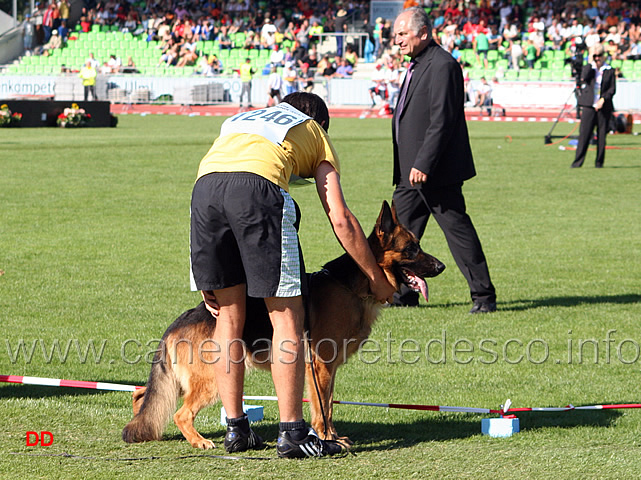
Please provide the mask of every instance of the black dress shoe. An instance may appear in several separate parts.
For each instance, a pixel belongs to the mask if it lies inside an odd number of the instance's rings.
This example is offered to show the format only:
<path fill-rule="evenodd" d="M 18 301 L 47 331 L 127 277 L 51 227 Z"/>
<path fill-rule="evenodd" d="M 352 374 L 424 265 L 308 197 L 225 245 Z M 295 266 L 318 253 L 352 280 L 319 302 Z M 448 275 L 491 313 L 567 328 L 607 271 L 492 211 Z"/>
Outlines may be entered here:
<path fill-rule="evenodd" d="M 415 292 L 411 291 L 401 295 L 395 293 L 393 297 L 393 301 L 389 306 L 398 307 L 417 307 L 419 304 L 419 295 Z"/>
<path fill-rule="evenodd" d="M 495 312 L 497 308 L 496 303 L 482 302 L 475 302 L 472 308 L 469 312 L 470 314 L 487 313 Z"/>

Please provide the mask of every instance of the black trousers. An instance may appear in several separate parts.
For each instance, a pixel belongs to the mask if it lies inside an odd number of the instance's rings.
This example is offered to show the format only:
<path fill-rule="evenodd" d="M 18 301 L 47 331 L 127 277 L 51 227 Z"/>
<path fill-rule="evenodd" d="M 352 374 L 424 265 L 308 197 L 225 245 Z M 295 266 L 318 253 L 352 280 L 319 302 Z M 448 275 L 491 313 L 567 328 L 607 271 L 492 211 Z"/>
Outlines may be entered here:
<path fill-rule="evenodd" d="M 597 154 L 595 164 L 596 167 L 602 167 L 604 162 L 606 142 L 606 138 L 609 127 L 609 122 L 612 114 L 609 110 L 605 111 L 602 109 L 598 111 L 591 107 L 581 107 L 581 119 L 578 143 L 574 161 L 571 166 L 575 168 L 583 165 L 593 134 L 595 126 L 597 130 Z"/>
<path fill-rule="evenodd" d="M 84 101 L 88 101 L 89 94 L 91 94 L 92 100 L 92 101 L 96 101 L 96 96 L 95 85 L 85 85 L 84 88 Z"/>
<path fill-rule="evenodd" d="M 431 188 L 425 187 L 421 189 L 400 185 L 395 190 L 393 197 L 399 221 L 403 224 L 420 239 L 423 235 L 428 221 L 432 215 L 444 233 L 453 258 L 469 285 L 471 297 L 474 302 L 492 303 L 496 302 L 496 291 L 491 281 L 487 264 L 479 238 L 470 217 L 466 212 L 465 200 L 463 196 L 462 183 L 441 188 Z M 403 301 L 414 293 L 405 288 L 401 293 L 399 300 Z"/>

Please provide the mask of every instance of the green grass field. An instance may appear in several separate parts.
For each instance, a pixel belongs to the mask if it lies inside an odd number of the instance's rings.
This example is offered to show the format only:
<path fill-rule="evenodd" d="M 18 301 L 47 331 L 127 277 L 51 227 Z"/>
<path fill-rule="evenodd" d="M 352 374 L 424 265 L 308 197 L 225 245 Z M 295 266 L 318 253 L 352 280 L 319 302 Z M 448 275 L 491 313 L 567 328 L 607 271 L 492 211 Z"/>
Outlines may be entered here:
<path fill-rule="evenodd" d="M 509 397 L 516 408 L 640 402 L 641 287 L 640 142 L 632 135 L 611 136 L 605 169 L 593 169 L 593 150 L 583 169 L 569 169 L 574 154 L 543 143 L 550 123 L 470 123 L 469 128 L 479 176 L 465 185 L 468 209 L 480 235 L 499 296 L 498 313 L 471 317 L 468 289 L 435 222 L 430 224 L 421 245 L 449 266 L 442 275 L 430 281 L 431 301 L 416 309 L 385 309 L 375 327 L 367 350 L 339 370 L 335 395 L 338 400 L 498 408 Z M 190 194 L 199 161 L 216 137 L 222 118 L 171 116 L 122 116 L 116 129 L 0 129 L 0 326 L 0 373 L 141 385 L 146 381 L 155 341 L 175 317 L 200 300 L 188 285 L 188 239 Z M 632 409 L 519 414 L 522 432 L 504 440 L 481 435 L 481 419 L 489 415 L 440 413 L 341 405 L 334 408 L 338 432 L 355 440 L 354 456 L 289 462 L 276 459 L 277 412 L 275 403 L 265 402 L 265 419 L 254 427 L 272 447 L 264 452 L 240 454 L 237 461 L 214 457 L 223 454 L 219 404 L 202 411 L 195 424 L 218 447 L 207 452 L 193 450 L 171 423 L 162 441 L 129 446 L 120 440 L 121 429 L 131 418 L 130 393 L 0 384 L 0 476 L 4 478 L 417 478 L 520 479 L 637 478 L 641 469 L 641 411 Z M 342 180 L 348 202 L 369 234 L 384 199 L 392 199 L 390 121 L 333 119 L 330 132 L 343 163 Z M 308 267 L 312 271 L 341 253 L 312 186 L 292 190 L 303 212 L 301 237 Z M 274 395 L 270 375 L 253 371 L 246 380 L 247 395 Z M 50 431 L 55 437 L 51 447 L 26 447 L 26 431 Z M 570 134 L 571 125 L 560 124 L 554 134 Z"/>

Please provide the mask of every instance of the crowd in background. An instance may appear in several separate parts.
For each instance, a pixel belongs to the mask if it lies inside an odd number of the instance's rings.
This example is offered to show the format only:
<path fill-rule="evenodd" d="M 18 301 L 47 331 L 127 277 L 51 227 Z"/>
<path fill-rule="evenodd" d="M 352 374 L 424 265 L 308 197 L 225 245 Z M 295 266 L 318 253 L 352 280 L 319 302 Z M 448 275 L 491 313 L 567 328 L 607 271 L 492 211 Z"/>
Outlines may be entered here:
<path fill-rule="evenodd" d="M 85 0 L 79 23 L 82 31 L 87 33 L 96 24 L 127 32 L 147 41 L 158 41 L 162 52 L 158 65 L 181 67 L 194 64 L 203 75 L 216 75 L 223 72 L 225 67 L 219 57 L 198 50 L 198 41 L 216 40 L 221 48 L 270 49 L 270 61 L 264 73 L 269 74 L 272 66 L 298 68 L 297 78 L 309 71 L 326 78 L 351 76 L 360 61 L 376 62 L 372 93 L 372 97 L 395 98 L 406 62 L 393 43 L 392 19 L 378 18 L 370 24 L 370 1 L 287 0 L 277 1 L 234 0 L 219 2 L 211 0 L 189 1 L 164 0 L 148 1 Z M 500 57 L 508 59 L 510 68 L 532 68 L 545 49 L 565 50 L 568 57 L 580 55 L 596 42 L 604 44 L 609 59 L 641 59 L 641 16 L 638 2 L 624 2 L 620 0 L 440 0 L 405 0 L 404 8 L 418 5 L 429 9 L 433 22 L 433 37 L 466 67 L 461 51 L 474 49 L 478 65 L 488 67 L 488 51 L 497 50 Z M 30 20 L 36 27 L 31 47 L 42 55 L 52 48 L 60 48 L 74 31 L 69 24 L 69 0 L 60 0 L 49 3 L 40 3 Z M 318 54 L 319 34 L 350 32 L 367 34 L 362 44 L 343 44 L 343 36 L 338 37 L 333 55 Z M 237 32 L 244 33 L 243 45 L 236 45 L 233 40 Z M 357 52 L 361 52 L 364 58 L 359 60 Z M 50 44 L 55 35 L 55 45 Z"/>

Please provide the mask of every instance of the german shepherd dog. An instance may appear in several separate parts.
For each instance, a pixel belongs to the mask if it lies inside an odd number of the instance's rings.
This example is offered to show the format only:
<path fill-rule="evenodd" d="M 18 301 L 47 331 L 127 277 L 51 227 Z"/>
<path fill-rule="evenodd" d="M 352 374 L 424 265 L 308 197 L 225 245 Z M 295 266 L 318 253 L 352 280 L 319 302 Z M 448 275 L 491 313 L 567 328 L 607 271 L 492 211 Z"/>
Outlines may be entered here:
<path fill-rule="evenodd" d="M 207 449 L 214 447 L 214 443 L 200 435 L 194 428 L 194 419 L 201 409 L 217 401 L 218 395 L 212 362 L 213 336 L 217 321 L 201 302 L 196 308 L 187 311 L 171 324 L 164 334 L 160 346 L 155 354 L 147 385 L 133 393 L 134 418 L 127 424 L 122 433 L 123 440 L 129 443 L 159 440 L 180 395 L 184 398 L 183 406 L 173 415 L 174 422 L 193 447 Z M 368 281 L 351 257 L 345 254 L 326 264 L 321 271 L 311 274 L 306 323 L 309 329 L 307 341 L 310 358 L 306 362 L 306 376 L 308 393 L 311 399 L 311 425 L 322 439 L 352 443 L 347 437 L 339 437 L 332 421 L 333 393 L 337 369 L 367 339 L 382 306 L 370 295 Z M 416 237 L 398 222 L 394 206 L 384 202 L 376 224 L 367 240 L 377 261 L 392 285 L 398 288 L 403 284 L 422 293 L 427 301 L 427 286 L 424 278 L 438 276 L 446 266 L 422 250 Z M 263 299 L 248 298 L 246 320 L 243 337 L 247 352 L 245 363 L 264 369 L 270 369 L 272 328 Z"/>

